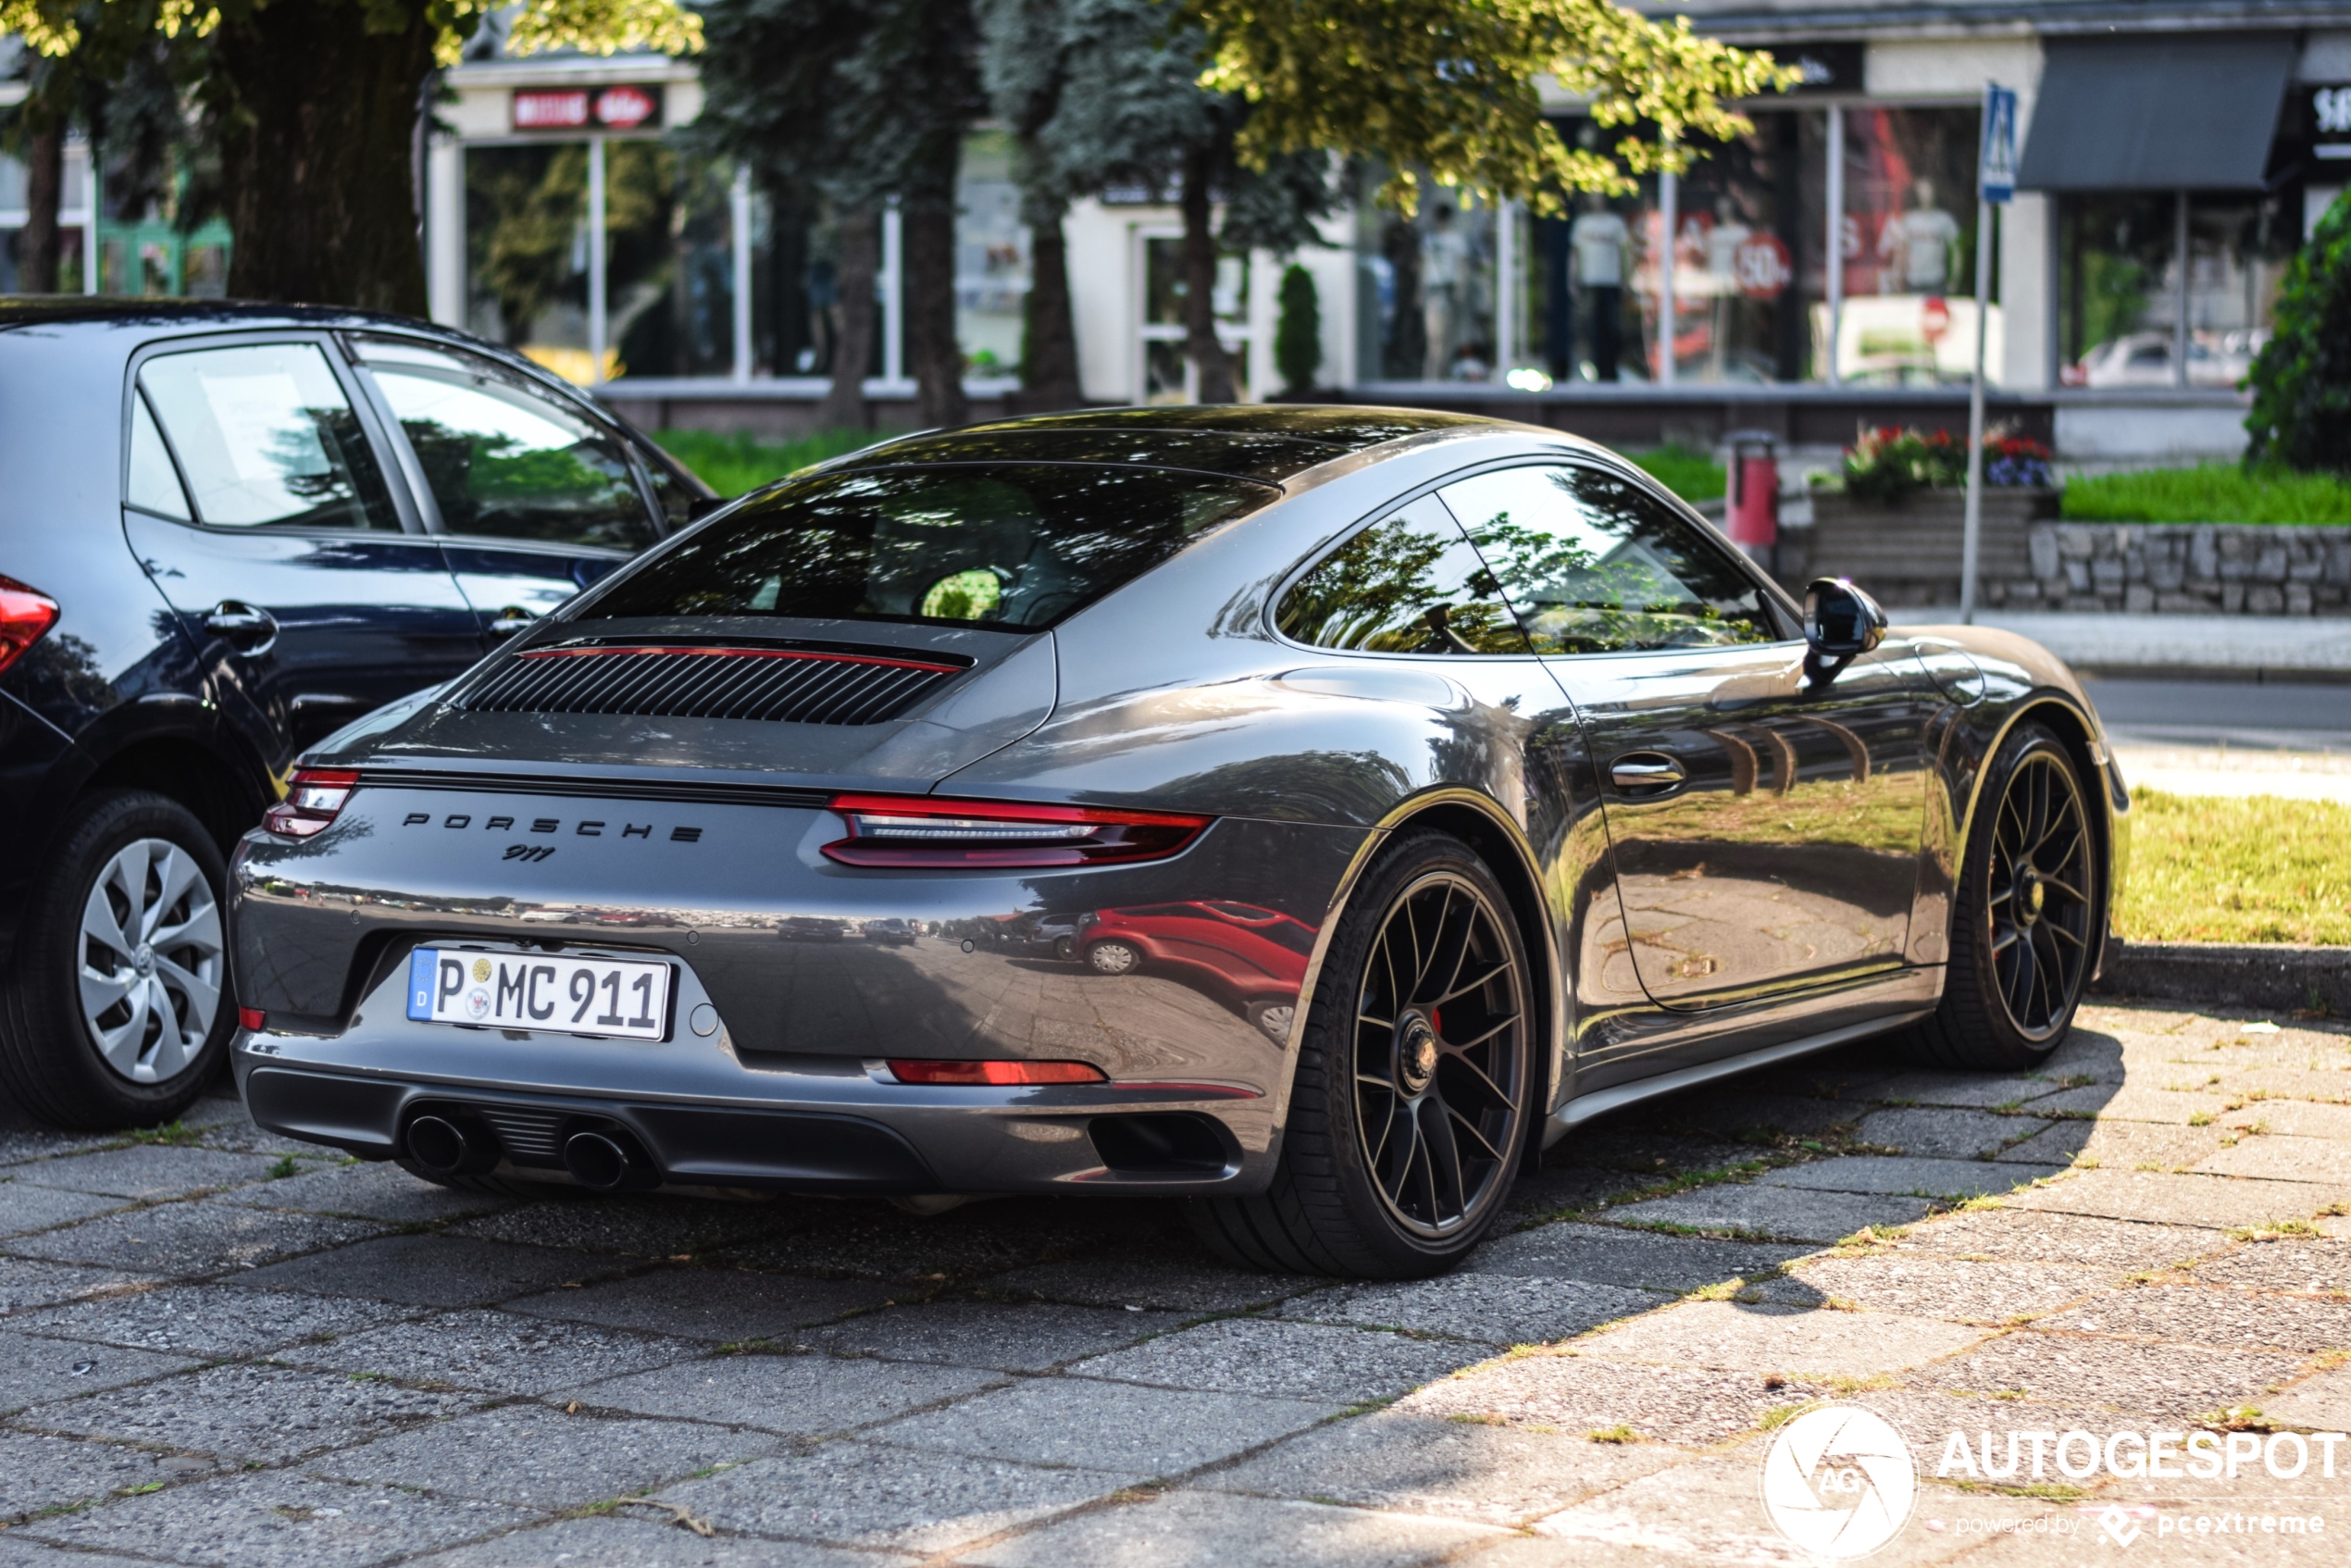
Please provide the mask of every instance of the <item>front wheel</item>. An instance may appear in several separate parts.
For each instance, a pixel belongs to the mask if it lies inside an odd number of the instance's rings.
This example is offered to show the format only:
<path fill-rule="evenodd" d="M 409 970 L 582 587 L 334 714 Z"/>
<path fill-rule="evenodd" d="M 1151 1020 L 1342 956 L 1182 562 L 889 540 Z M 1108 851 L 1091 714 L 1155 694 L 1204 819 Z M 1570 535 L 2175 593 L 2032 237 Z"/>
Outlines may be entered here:
<path fill-rule="evenodd" d="M 105 1131 L 169 1121 L 194 1101 L 221 1063 L 235 1024 L 222 908 L 227 869 L 216 843 L 192 813 L 166 797 L 141 790 L 106 790 L 81 802 L 64 826 L 26 908 L 0 1011 L 0 1082 L 30 1112 L 55 1125 Z"/>
<path fill-rule="evenodd" d="M 1524 948 L 1500 884 L 1464 843 L 1430 832 L 1404 839 L 1368 875 L 1334 937 L 1312 997 L 1295 1072 L 1279 1165 L 1263 1196 L 1196 1201 L 1191 1216 L 1201 1238 L 1230 1260 L 1269 1270 L 1385 1278 L 1424 1277 L 1451 1267 L 1487 1232 L 1505 1201 L 1522 1157 L 1533 1092 L 1536 1019 Z"/>
<path fill-rule="evenodd" d="M 2009 1070 L 2039 1065 L 2064 1038 L 2087 986 L 2105 908 L 2102 866 L 2086 793 L 2073 759 L 2055 735 L 2038 724 L 2019 724 L 1994 758 L 1965 852 L 1954 903 L 1945 992 L 1936 1013 L 1911 1031 L 1915 1053 L 1941 1066 Z"/>

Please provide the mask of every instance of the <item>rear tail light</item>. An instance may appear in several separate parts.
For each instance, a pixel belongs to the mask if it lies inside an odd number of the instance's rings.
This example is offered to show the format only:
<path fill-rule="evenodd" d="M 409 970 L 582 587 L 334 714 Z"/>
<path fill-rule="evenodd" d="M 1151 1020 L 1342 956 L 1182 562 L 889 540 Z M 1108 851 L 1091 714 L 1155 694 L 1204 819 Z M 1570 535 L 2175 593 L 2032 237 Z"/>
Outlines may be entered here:
<path fill-rule="evenodd" d="M 901 1083 L 917 1085 L 981 1086 L 1048 1085 L 1104 1082 L 1107 1075 L 1088 1063 L 1067 1061 L 887 1059 L 887 1066 Z"/>
<path fill-rule="evenodd" d="M 303 769 L 294 772 L 285 799 L 266 811 L 263 827 L 271 833 L 289 838 L 305 838 L 321 831 L 333 821 L 353 792 L 360 776 L 355 771 Z"/>
<path fill-rule="evenodd" d="M 1205 816 L 1104 808 L 891 796 L 840 795 L 828 806 L 847 823 L 850 836 L 823 846 L 823 853 L 836 862 L 855 866 L 1009 868 L 1072 867 L 1165 858 L 1183 851 L 1211 821 Z"/>
<path fill-rule="evenodd" d="M 53 628 L 60 616 L 60 608 L 54 600 L 9 578 L 0 576 L 0 673 L 4 671 Z"/>
<path fill-rule="evenodd" d="M 267 1015 L 264 1010 L 240 1006 L 237 1010 L 239 1027 L 248 1031 L 260 1031 L 266 1027 Z"/>

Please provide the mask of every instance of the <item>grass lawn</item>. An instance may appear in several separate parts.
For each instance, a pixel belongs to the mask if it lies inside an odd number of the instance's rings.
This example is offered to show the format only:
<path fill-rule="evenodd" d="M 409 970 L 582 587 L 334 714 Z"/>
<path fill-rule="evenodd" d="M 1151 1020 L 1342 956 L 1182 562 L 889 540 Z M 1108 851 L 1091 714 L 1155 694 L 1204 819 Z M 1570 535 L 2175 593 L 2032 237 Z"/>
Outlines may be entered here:
<path fill-rule="evenodd" d="M 739 495 L 813 464 L 862 448 L 884 438 L 879 432 L 853 430 L 823 431 L 786 442 L 762 442 L 747 433 L 725 434 L 698 430 L 665 429 L 654 432 L 655 441 L 725 497 Z"/>
<path fill-rule="evenodd" d="M 1726 472 L 1708 453 L 1671 444 L 1640 452 L 1630 452 L 1624 454 L 1683 499 L 1694 504 L 1723 496 L 1726 489 Z"/>
<path fill-rule="evenodd" d="M 2250 473 L 2234 465 L 2206 465 L 2194 467 L 2156 469 L 2073 479 L 2065 483 L 2060 510 L 2065 520 L 2172 523 L 2351 524 L 2351 482 L 2336 476 L 2273 471 Z"/>
<path fill-rule="evenodd" d="M 2132 858 L 2116 927 L 2129 940 L 2351 944 L 2351 805 L 2269 796 L 2233 797 L 2183 796 L 2148 790 L 2133 791 Z"/>

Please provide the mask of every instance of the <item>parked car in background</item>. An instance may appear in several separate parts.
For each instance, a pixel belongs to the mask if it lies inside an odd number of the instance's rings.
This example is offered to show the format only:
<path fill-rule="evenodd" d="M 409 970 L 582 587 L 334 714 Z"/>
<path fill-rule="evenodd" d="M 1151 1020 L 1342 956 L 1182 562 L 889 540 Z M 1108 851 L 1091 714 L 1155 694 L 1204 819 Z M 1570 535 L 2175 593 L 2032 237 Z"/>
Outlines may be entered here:
<path fill-rule="evenodd" d="M 1175 977 L 1241 1008 L 1250 1020 L 1279 1041 L 1287 1039 L 1295 1005 L 1317 937 L 1317 927 L 1277 911 L 1227 901 L 1194 900 L 1099 911 L 1085 918 L 1078 940 L 1085 961 L 1097 974 L 1120 975 L 1149 969 Z"/>
<path fill-rule="evenodd" d="M 450 678 L 693 515 L 711 492 L 657 448 L 564 383 L 506 351 L 405 317 L 300 307 L 70 298 L 0 304 L 0 1085 L 40 1117 L 101 1128 L 167 1119 L 192 1100 L 224 1053 L 233 1023 L 223 918 L 227 852 L 275 800 L 298 752 L 388 702 Z"/>

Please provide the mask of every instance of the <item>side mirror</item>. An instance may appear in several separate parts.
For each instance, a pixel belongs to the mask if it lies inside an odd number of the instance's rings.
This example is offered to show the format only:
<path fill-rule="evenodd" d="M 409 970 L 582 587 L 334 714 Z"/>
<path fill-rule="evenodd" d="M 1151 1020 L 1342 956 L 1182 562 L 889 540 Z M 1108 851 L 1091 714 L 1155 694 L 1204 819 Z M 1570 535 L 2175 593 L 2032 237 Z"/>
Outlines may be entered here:
<path fill-rule="evenodd" d="M 1887 617 L 1874 598 L 1845 579 L 1822 578 L 1809 583 L 1805 596 L 1805 635 L 1809 649 L 1807 660 L 1808 673 L 1816 684 L 1826 684 L 1851 659 L 1879 647 L 1887 628 Z"/>

